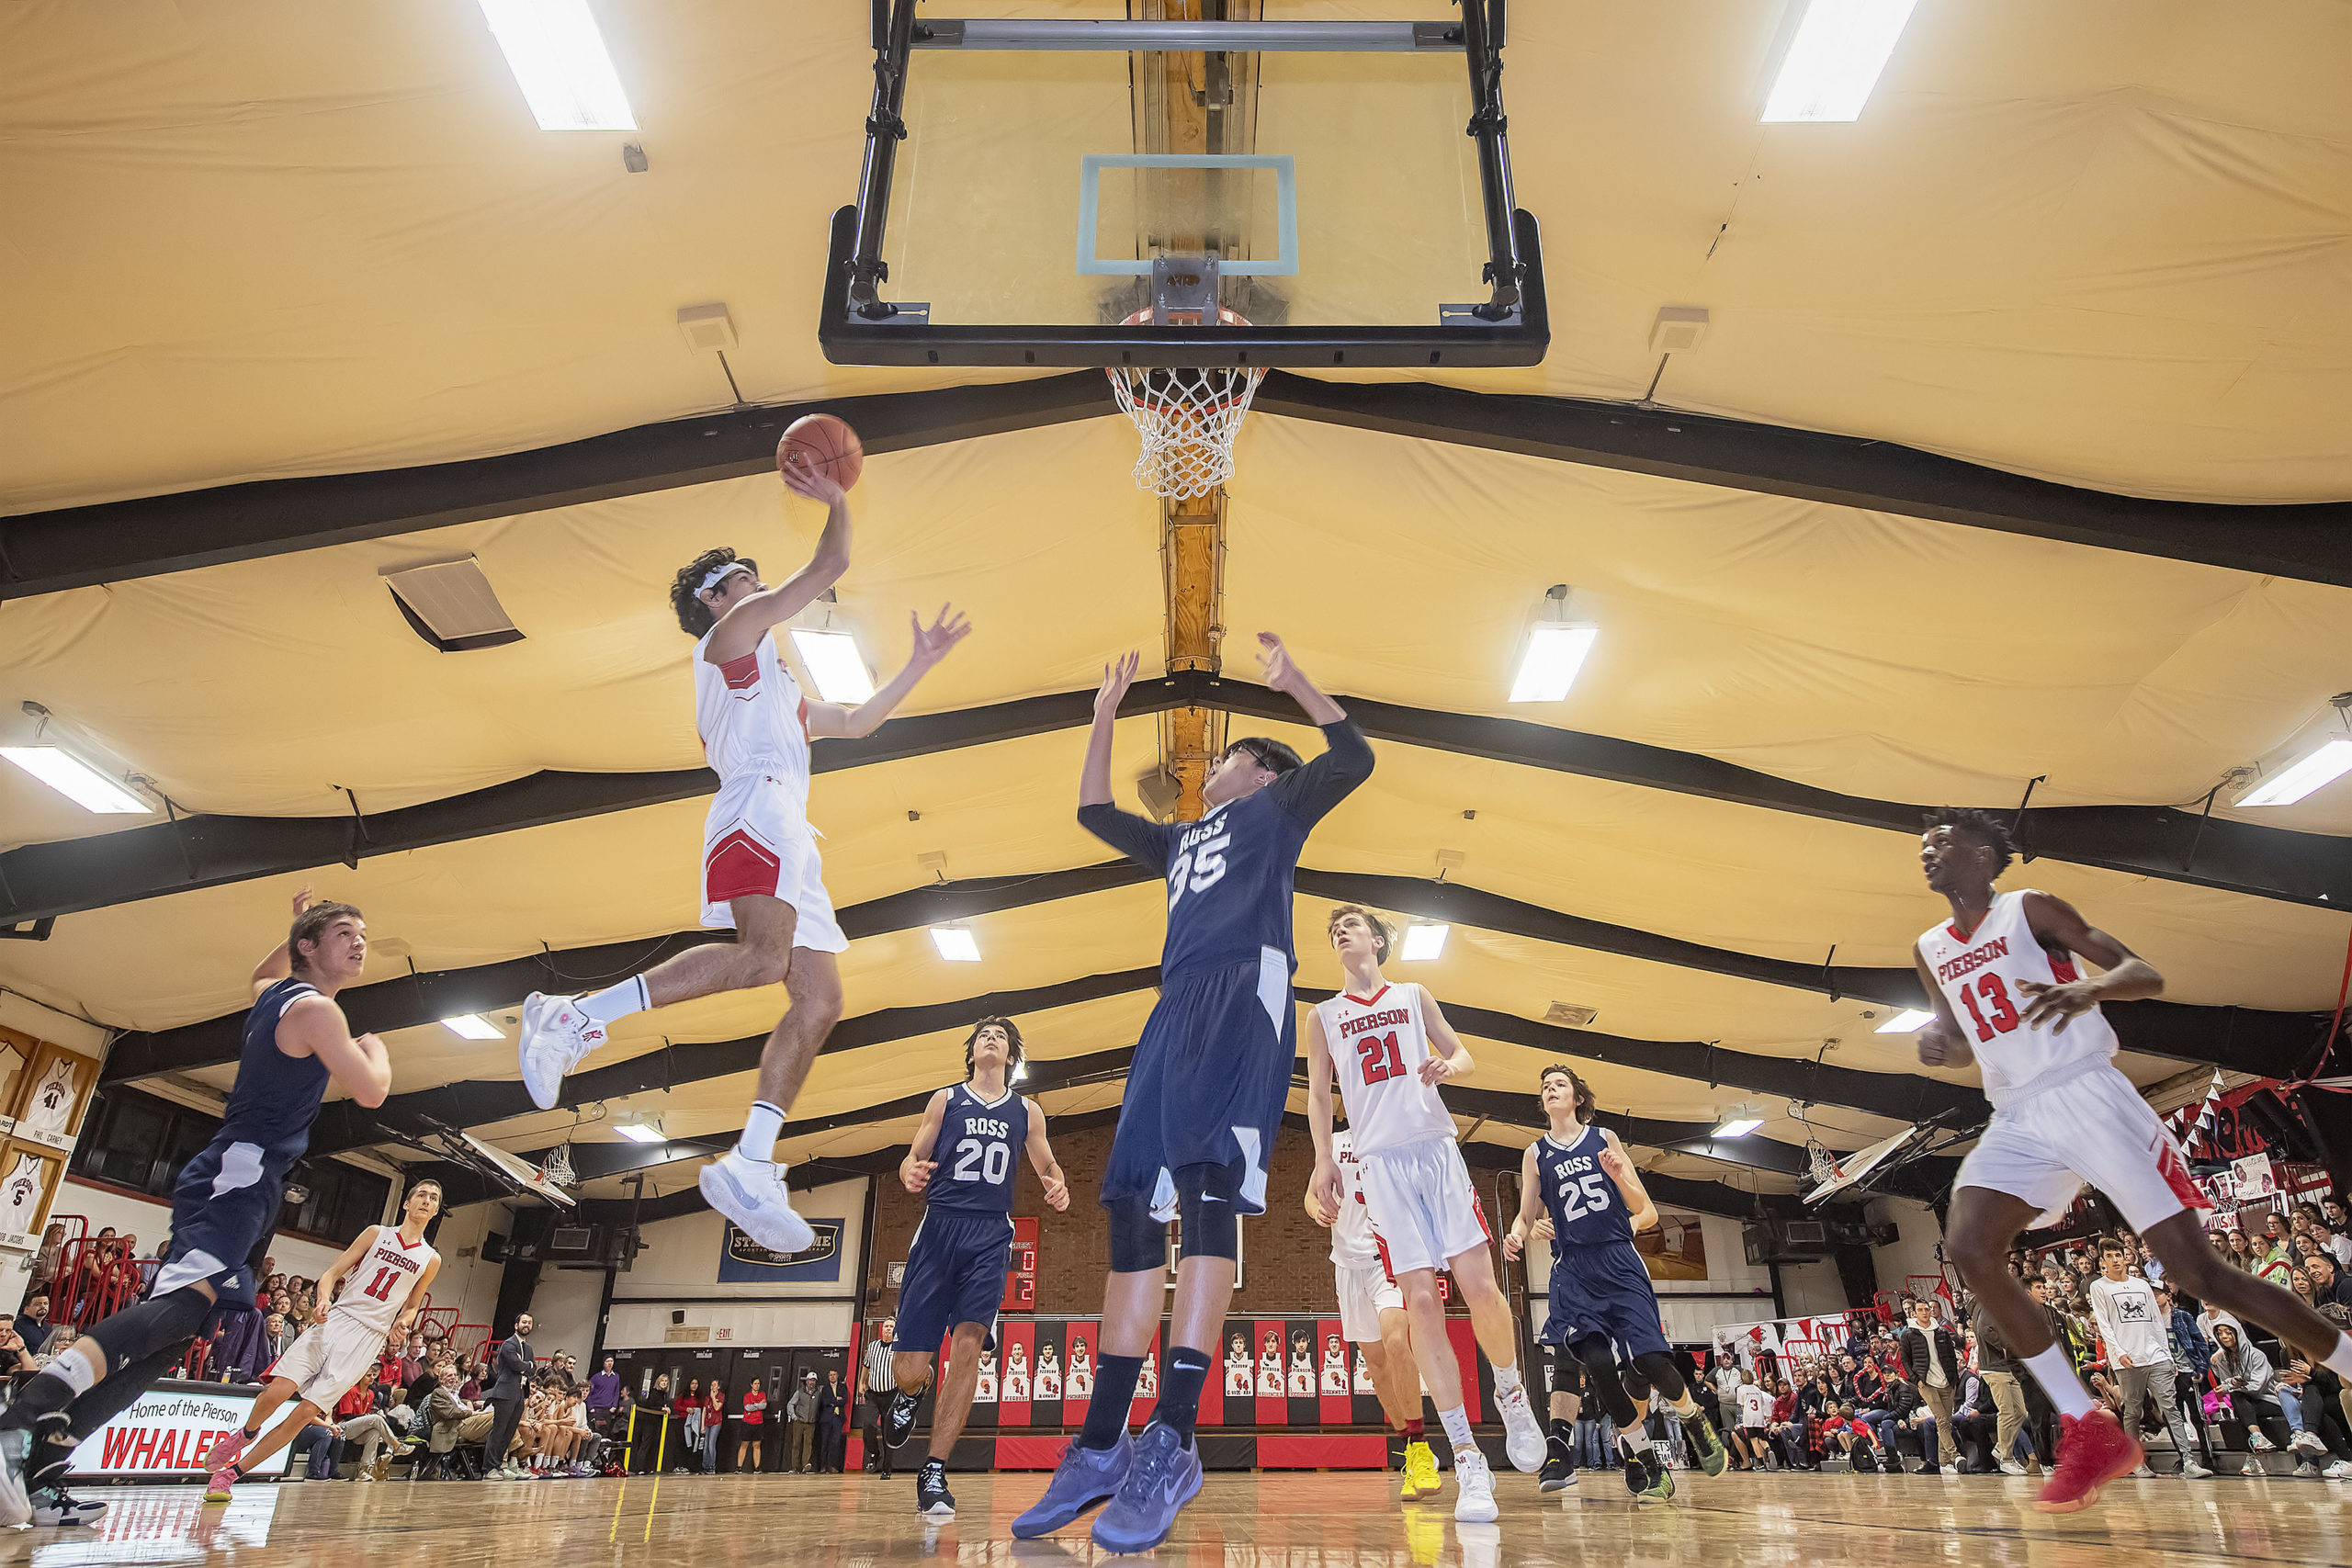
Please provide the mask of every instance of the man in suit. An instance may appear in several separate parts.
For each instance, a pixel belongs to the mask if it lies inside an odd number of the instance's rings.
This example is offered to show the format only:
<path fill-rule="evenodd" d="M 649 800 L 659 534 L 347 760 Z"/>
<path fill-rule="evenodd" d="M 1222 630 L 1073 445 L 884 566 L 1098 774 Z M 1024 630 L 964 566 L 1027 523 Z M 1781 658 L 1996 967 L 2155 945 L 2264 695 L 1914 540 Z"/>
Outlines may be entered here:
<path fill-rule="evenodd" d="M 827 1369 L 826 1382 L 819 1389 L 817 1449 L 819 1470 L 841 1473 L 845 1467 L 845 1393 L 839 1369 Z"/>
<path fill-rule="evenodd" d="M 535 1325 L 528 1313 L 517 1317 L 512 1333 L 498 1348 L 493 1359 L 493 1380 L 487 1398 L 496 1416 L 485 1445 L 485 1473 L 508 1479 L 524 1479 L 527 1474 L 521 1466 L 505 1461 L 505 1454 L 520 1422 L 536 1368 L 536 1359 L 526 1340 Z"/>

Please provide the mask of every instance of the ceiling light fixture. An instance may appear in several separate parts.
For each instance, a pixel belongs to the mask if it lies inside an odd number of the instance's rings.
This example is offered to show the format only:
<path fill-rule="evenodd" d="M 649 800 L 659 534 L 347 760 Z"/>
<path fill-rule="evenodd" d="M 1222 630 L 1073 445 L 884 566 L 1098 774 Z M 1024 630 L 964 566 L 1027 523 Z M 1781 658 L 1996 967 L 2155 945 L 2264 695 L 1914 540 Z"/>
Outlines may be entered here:
<path fill-rule="evenodd" d="M 625 1139 L 642 1144 L 653 1144 L 666 1142 L 661 1117 L 640 1113 L 632 1113 L 619 1120 L 615 1128 L 617 1134 Z"/>
<path fill-rule="evenodd" d="M 930 930 L 935 947 L 944 959 L 953 962 L 976 963 L 981 959 L 973 932 L 959 923 L 933 926 Z"/>
<path fill-rule="evenodd" d="M 870 671 L 850 628 L 836 622 L 836 604 L 831 590 L 808 608 L 807 623 L 791 625 L 791 636 L 799 658 L 821 700 L 854 705 L 870 699 L 876 688 Z"/>
<path fill-rule="evenodd" d="M 1877 1027 L 1874 1032 L 1882 1034 L 1895 1034 L 1915 1032 L 1935 1019 L 1935 1014 L 1930 1011 L 1907 1008 L 1899 1011 Z"/>
<path fill-rule="evenodd" d="M 443 1019 L 442 1025 L 462 1038 L 474 1041 L 484 1041 L 502 1038 L 502 1032 L 479 1014 L 467 1013 Z"/>
<path fill-rule="evenodd" d="M 2242 807 L 2285 806 L 2298 802 L 2352 770 L 2352 739 L 2333 739 L 2240 796 L 2235 804 Z"/>
<path fill-rule="evenodd" d="M 1449 925 L 1442 923 L 1417 922 L 1408 926 L 1404 934 L 1401 957 L 1407 962 L 1433 961 L 1442 954 L 1450 929 Z"/>
<path fill-rule="evenodd" d="M 1742 1137 L 1752 1134 L 1763 1124 L 1762 1119 L 1755 1114 L 1753 1106 L 1742 1104 L 1730 1107 L 1724 1111 L 1720 1122 L 1710 1135 L 1718 1138 Z"/>
<path fill-rule="evenodd" d="M 1849 122 L 1859 118 L 1907 22 L 1916 0 L 1810 0 L 1759 117 L 1765 122 Z"/>
<path fill-rule="evenodd" d="M 1018 1084 L 1026 1080 L 1029 1076 L 1029 1066 L 1027 1062 L 1024 1060 L 1014 1065 L 1007 1081 L 1012 1084 Z"/>
<path fill-rule="evenodd" d="M 0 748 L 0 756 L 92 813 L 153 815 L 153 809 L 130 790 L 78 757 L 55 745 L 42 745 Z"/>
<path fill-rule="evenodd" d="M 485 17 L 542 130 L 622 130 L 637 129 L 632 112 L 586 0 L 480 0 Z"/>
<path fill-rule="evenodd" d="M 1556 584 L 1548 591 L 1529 639 L 1508 699 L 1512 703 L 1557 702 L 1565 699 L 1598 636 L 1598 626 L 1567 620 L 1568 587 Z"/>

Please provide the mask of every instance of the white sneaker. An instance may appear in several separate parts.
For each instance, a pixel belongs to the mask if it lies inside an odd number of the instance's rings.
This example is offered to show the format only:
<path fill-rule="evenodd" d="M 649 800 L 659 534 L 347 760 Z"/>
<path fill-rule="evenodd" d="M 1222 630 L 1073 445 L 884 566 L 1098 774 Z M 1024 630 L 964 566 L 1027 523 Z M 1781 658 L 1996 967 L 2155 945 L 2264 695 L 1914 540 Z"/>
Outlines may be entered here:
<path fill-rule="evenodd" d="M 2202 1479 L 2211 1478 L 2213 1472 L 2193 1459 L 2186 1459 L 2178 1474 L 2184 1479 Z"/>
<path fill-rule="evenodd" d="M 2248 1447 L 2251 1452 L 2259 1453 L 2274 1451 L 2276 1447 L 2259 1427 L 2248 1427 Z"/>
<path fill-rule="evenodd" d="M 814 1240 L 814 1229 L 791 1208 L 781 1165 L 751 1161 L 732 1149 L 703 1167 L 697 1180 L 702 1196 L 764 1248 L 786 1256 L 807 1249 Z M 1542 1438 L 1538 1434 L 1539 1461 Z"/>
<path fill-rule="evenodd" d="M 2294 1451 L 2317 1456 L 2324 1456 L 2327 1451 L 2324 1441 L 2315 1434 L 2307 1429 L 2293 1434 L 2290 1443 Z"/>
<path fill-rule="evenodd" d="M 562 1078 L 591 1050 L 605 1042 L 606 1030 L 577 1007 L 574 997 L 532 994 L 525 1000 L 518 1037 L 518 1056 L 523 1080 L 535 1105 L 543 1110 L 553 1110 L 559 1101 Z"/>
<path fill-rule="evenodd" d="M 1956 1476 L 1961 1473 L 1957 1466 L 1947 1462 L 1939 1467 L 1940 1474 L 1948 1476 Z"/>
<path fill-rule="evenodd" d="M 1498 1517 L 1498 1506 L 1495 1499 L 1493 1472 L 1484 1456 L 1473 1449 L 1456 1451 L 1454 1467 L 1458 1494 L 1454 1516 L 1458 1522 L 1490 1523 Z"/>
<path fill-rule="evenodd" d="M 2323 1478 L 2330 1480 L 2342 1480 L 2352 1479 L 2352 1461 L 2338 1460 L 2327 1466 L 2322 1472 Z"/>
<path fill-rule="evenodd" d="M 1531 1474 L 1542 1468 L 1548 1449 L 1543 1429 L 1532 1413 L 1524 1384 L 1506 1392 L 1497 1390 L 1496 1400 L 1505 1427 L 1507 1455 L 1516 1471 Z"/>
<path fill-rule="evenodd" d="M 2143 1461 L 2129 1472 L 2131 1478 L 2153 1478 L 2154 1473 L 2152 1468 Z"/>
<path fill-rule="evenodd" d="M 2029 1472 L 2022 1462 L 2009 1457 L 1999 1460 L 1999 1469 L 2006 1476 L 2025 1477 Z"/>
<path fill-rule="evenodd" d="M 2249 1456 L 2242 1468 L 2241 1474 L 2250 1477 L 2259 1477 L 2267 1473 L 2257 1460 Z"/>

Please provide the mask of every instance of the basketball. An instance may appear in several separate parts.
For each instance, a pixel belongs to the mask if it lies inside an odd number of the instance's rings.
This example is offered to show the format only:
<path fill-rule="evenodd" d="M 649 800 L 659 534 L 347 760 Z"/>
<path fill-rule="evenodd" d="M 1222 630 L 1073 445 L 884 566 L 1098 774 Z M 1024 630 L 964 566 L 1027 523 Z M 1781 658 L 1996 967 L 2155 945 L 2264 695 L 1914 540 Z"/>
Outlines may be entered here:
<path fill-rule="evenodd" d="M 862 471 L 863 449 L 855 432 L 840 417 L 821 412 L 806 416 L 791 423 L 777 446 L 777 461 L 780 473 L 796 458 L 817 470 L 822 471 L 845 491 L 854 487 Z"/>

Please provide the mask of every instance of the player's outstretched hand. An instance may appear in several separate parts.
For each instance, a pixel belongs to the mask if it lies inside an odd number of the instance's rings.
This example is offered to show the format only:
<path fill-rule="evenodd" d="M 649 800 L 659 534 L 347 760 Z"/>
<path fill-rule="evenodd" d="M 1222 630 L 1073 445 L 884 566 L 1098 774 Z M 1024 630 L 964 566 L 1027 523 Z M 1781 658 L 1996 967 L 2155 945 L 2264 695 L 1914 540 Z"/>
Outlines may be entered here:
<path fill-rule="evenodd" d="M 937 1161 L 930 1160 L 919 1161 L 910 1158 L 902 1162 L 900 1172 L 902 1182 L 910 1193 L 920 1194 L 924 1191 L 933 1174 L 937 1168 Z"/>
<path fill-rule="evenodd" d="M 1131 650 L 1114 662 L 1105 666 L 1102 682 L 1095 699 L 1094 711 L 1098 717 L 1107 714 L 1114 714 L 1135 679 L 1139 667 L 1140 657 L 1138 652 Z"/>
<path fill-rule="evenodd" d="M 1043 1186 L 1043 1195 L 1047 1204 L 1057 1212 L 1067 1211 L 1069 1201 L 1067 1182 L 1059 1177 L 1047 1179 Z"/>
<path fill-rule="evenodd" d="M 1290 657 L 1280 637 L 1273 633 L 1261 632 L 1257 635 L 1259 652 L 1265 685 L 1272 690 L 1292 693 L 1304 679 Z"/>
<path fill-rule="evenodd" d="M 843 504 L 847 493 L 824 469 L 808 464 L 806 458 L 795 454 L 787 458 L 780 469 L 783 481 L 788 490 L 805 498 L 831 506 Z"/>
<path fill-rule="evenodd" d="M 910 613 L 912 636 L 911 661 L 926 669 L 936 664 L 971 631 L 971 624 L 961 612 L 953 612 L 951 604 L 944 604 L 931 626 L 924 626 L 918 615 Z"/>
<path fill-rule="evenodd" d="M 315 901 L 314 890 L 311 886 L 307 885 L 293 896 L 291 902 L 292 913 L 295 918 L 301 916 Z"/>
<path fill-rule="evenodd" d="M 2030 999 L 2020 1020 L 2028 1029 L 2048 1024 L 2053 1032 L 2063 1032 L 2070 1020 L 2098 1005 L 2094 981 L 2083 980 L 2051 986 L 2029 979 L 2018 979 L 2018 986 Z"/>

